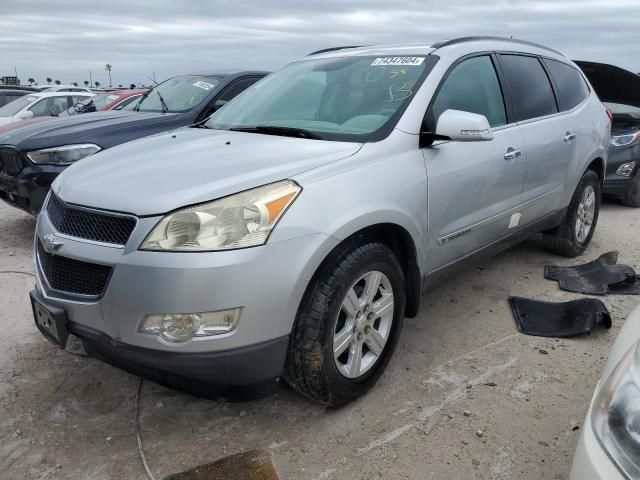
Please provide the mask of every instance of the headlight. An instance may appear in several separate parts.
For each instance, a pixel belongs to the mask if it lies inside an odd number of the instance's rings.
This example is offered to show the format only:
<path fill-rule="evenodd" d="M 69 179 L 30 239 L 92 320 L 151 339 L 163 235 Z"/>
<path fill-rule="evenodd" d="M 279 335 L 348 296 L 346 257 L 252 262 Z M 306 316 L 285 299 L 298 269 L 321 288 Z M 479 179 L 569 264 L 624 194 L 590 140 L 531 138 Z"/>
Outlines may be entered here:
<path fill-rule="evenodd" d="M 301 191 L 301 187 L 292 181 L 287 180 L 260 187 L 207 203 L 179 210 L 164 217 L 140 246 L 140 250 L 169 251 L 212 251 L 242 248 L 263 245 L 280 217 Z"/>
<path fill-rule="evenodd" d="M 614 147 L 619 147 L 628 146 L 640 143 L 640 131 L 635 133 L 616 136 L 611 137 L 610 141 L 610 145 Z"/>
<path fill-rule="evenodd" d="M 68 165 L 97 152 L 101 150 L 100 146 L 93 144 L 77 144 L 73 145 L 68 145 L 27 152 L 26 154 L 30 160 L 37 164 L 62 165 Z"/>
<path fill-rule="evenodd" d="M 138 328 L 139 333 L 159 336 L 167 341 L 176 343 L 184 342 L 196 337 L 210 337 L 227 333 L 235 329 L 240 318 L 242 307 L 228 310 L 193 314 L 169 314 L 147 315 L 140 324 Z"/>
<path fill-rule="evenodd" d="M 628 351 L 605 382 L 599 393 L 592 411 L 592 422 L 594 430 L 603 447 L 625 475 L 629 478 L 640 478 L 640 457 L 638 453 L 640 449 L 640 341 Z"/>
<path fill-rule="evenodd" d="M 631 162 L 620 165 L 616 171 L 616 174 L 620 176 L 624 176 L 628 177 L 632 174 L 636 164 L 635 160 Z"/>

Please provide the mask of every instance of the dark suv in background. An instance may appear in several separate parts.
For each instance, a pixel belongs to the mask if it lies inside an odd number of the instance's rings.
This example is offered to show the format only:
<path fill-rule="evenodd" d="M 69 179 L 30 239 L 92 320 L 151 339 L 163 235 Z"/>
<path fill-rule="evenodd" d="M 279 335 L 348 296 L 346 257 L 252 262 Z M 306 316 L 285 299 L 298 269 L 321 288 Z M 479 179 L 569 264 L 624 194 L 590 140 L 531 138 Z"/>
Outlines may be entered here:
<path fill-rule="evenodd" d="M 592 62 L 577 61 L 577 63 L 586 75 L 596 92 L 612 114 L 612 132 L 609 149 L 609 155 L 603 194 L 621 200 L 624 204 L 635 207 L 640 207 L 640 76 L 616 66 Z"/>
<path fill-rule="evenodd" d="M 158 85 L 144 94 L 133 109 L 76 115 L 28 125 L 5 134 L 0 134 L 0 199 L 33 215 L 38 214 L 52 182 L 69 165 L 92 154 L 135 139 L 200 122 L 208 117 L 225 103 L 265 76 L 268 72 L 246 71 L 231 74 L 209 73 L 192 74 L 173 77 Z"/>

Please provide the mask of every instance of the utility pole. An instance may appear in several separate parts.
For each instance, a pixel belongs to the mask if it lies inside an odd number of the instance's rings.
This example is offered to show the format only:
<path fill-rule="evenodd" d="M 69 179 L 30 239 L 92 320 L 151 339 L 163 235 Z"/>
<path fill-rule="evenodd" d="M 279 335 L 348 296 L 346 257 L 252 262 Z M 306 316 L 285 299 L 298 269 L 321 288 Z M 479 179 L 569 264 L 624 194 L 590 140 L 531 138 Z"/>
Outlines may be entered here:
<path fill-rule="evenodd" d="M 92 86 L 93 86 L 92 76 L 92 72 L 90 69 L 90 81 L 89 85 Z"/>

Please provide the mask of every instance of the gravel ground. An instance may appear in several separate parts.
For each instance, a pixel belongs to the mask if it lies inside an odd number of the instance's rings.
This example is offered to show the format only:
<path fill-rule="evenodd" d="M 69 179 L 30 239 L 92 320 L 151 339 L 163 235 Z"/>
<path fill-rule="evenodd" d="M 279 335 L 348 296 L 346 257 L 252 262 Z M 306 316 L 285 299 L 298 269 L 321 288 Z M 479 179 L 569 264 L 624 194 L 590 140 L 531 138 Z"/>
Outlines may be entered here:
<path fill-rule="evenodd" d="M 604 299 L 613 314 L 613 329 L 595 332 L 589 337 L 558 340 L 524 336 L 517 332 L 506 301 L 509 294 L 559 301 L 581 297 L 560 291 L 555 283 L 543 279 L 543 266 L 548 263 L 573 264 L 590 260 L 609 250 L 619 249 L 621 262 L 640 267 L 638 211 L 608 202 L 603 208 L 594 241 L 585 257 L 575 261 L 550 256 L 533 240 L 463 272 L 424 295 L 419 317 L 407 320 L 396 354 L 378 385 L 364 398 L 340 410 L 326 410 L 283 388 L 271 398 L 248 403 L 221 403 L 194 398 L 145 381 L 142 390 L 139 419 L 149 466 L 157 478 L 235 453 L 257 448 L 269 450 L 282 480 L 391 478 L 396 479 L 567 479 L 580 427 L 611 342 L 637 299 L 633 297 L 608 297 Z M 145 479 L 135 436 L 134 405 L 138 378 L 93 359 L 70 355 L 46 342 L 34 327 L 27 294 L 33 288 L 31 246 L 35 220 L 2 204 L 0 208 L 0 308 L 4 333 L 0 342 L 0 477 L 10 479 Z"/>

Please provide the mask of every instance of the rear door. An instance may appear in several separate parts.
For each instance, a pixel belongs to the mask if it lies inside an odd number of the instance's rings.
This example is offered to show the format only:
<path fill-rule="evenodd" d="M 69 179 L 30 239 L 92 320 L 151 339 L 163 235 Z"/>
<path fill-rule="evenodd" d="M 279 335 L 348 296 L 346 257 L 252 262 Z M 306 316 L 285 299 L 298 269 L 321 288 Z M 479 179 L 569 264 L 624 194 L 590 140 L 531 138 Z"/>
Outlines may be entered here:
<path fill-rule="evenodd" d="M 447 265 L 508 235 L 519 223 L 512 221 L 512 216 L 520 204 L 526 156 L 523 137 L 517 125 L 509 121 L 498 73 L 495 67 L 495 57 L 486 54 L 463 59 L 449 71 L 443 80 L 426 115 L 427 129 L 434 132 L 440 115 L 448 109 L 461 110 L 486 116 L 492 128 L 494 140 L 481 142 L 439 142 L 423 150 L 428 179 L 428 211 L 430 255 L 429 264 L 430 271 Z"/>
<path fill-rule="evenodd" d="M 522 223 L 531 223 L 551 213 L 561 207 L 563 190 L 573 161 L 577 156 L 576 128 L 569 116 L 560 112 L 550 78 L 540 58 L 532 55 L 518 54 L 501 54 L 498 58 L 507 83 L 513 108 L 513 115 L 523 134 L 527 153 L 523 191 L 523 202 L 525 206 Z"/>

